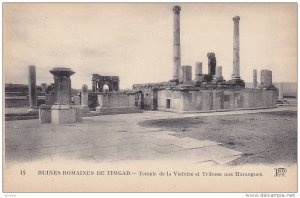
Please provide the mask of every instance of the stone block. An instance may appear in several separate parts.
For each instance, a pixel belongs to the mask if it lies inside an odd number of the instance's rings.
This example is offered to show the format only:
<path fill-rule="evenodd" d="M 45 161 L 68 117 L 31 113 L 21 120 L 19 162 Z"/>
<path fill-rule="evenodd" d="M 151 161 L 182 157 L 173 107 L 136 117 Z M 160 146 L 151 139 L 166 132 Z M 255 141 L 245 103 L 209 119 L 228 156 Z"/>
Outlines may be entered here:
<path fill-rule="evenodd" d="M 39 120 L 41 124 L 46 123 L 51 123 L 51 106 L 49 105 L 42 104 L 41 106 L 40 104 L 39 111 Z"/>
<path fill-rule="evenodd" d="M 82 113 L 83 113 L 80 105 L 76 106 L 74 108 L 76 111 L 76 122 L 82 122 Z"/>
<path fill-rule="evenodd" d="M 81 103 L 80 97 L 78 96 L 73 96 L 74 105 L 80 105 Z"/>
<path fill-rule="evenodd" d="M 80 107 L 82 111 L 82 113 L 89 113 L 90 111 L 89 107 L 86 105 L 81 105 L 81 107 Z"/>
<path fill-rule="evenodd" d="M 52 123 L 59 124 L 69 124 L 76 123 L 76 110 L 72 108 L 70 109 L 53 109 L 52 107 L 51 112 L 51 117 Z"/>

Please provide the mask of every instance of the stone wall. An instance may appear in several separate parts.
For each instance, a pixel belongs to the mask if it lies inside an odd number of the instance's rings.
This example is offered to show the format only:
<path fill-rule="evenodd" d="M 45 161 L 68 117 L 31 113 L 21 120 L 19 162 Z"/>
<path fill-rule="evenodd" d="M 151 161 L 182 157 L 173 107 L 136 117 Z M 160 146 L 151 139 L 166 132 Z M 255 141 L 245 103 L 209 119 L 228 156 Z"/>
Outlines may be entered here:
<path fill-rule="evenodd" d="M 258 89 L 242 89 L 240 90 L 192 90 L 194 91 L 187 90 L 183 91 L 175 90 L 162 90 L 158 91 L 158 110 L 185 111 L 202 111 L 204 112 L 213 110 L 253 108 L 276 107 L 276 90 Z"/>
<path fill-rule="evenodd" d="M 138 111 L 137 107 L 135 106 L 135 102 L 136 94 L 134 93 L 113 92 L 108 92 L 106 93 L 99 93 L 97 97 L 98 99 L 98 107 L 97 105 L 96 110 L 97 112 L 106 113 L 128 113 Z"/>
<path fill-rule="evenodd" d="M 158 91 L 156 89 L 152 89 L 150 90 L 144 90 L 143 95 L 144 93 L 143 109 L 148 110 L 156 110 L 157 108 L 157 100 L 158 94 L 157 96 Z"/>

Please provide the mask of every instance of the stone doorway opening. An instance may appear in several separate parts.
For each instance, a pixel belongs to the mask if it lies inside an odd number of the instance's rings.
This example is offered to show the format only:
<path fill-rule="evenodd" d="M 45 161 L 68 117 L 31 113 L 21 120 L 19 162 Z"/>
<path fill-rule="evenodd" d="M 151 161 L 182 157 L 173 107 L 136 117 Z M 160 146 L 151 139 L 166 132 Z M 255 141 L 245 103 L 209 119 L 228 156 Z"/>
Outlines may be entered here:
<path fill-rule="evenodd" d="M 171 99 L 166 99 L 166 108 L 169 109 L 170 109 L 171 101 Z"/>
<path fill-rule="evenodd" d="M 102 88 L 103 92 L 109 92 L 110 88 L 108 84 L 104 84 Z"/>

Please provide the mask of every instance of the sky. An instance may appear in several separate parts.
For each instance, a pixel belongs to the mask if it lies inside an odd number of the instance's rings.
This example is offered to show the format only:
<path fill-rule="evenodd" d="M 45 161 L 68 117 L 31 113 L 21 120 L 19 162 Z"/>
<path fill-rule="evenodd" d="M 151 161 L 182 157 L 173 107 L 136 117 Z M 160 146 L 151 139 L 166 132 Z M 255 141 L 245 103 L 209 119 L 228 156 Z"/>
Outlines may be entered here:
<path fill-rule="evenodd" d="M 5 83 L 17 83 L 28 84 L 28 65 L 36 65 L 37 83 L 53 83 L 53 76 L 48 72 L 54 67 L 70 67 L 75 73 L 71 78 L 73 88 L 79 88 L 86 83 L 90 89 L 92 74 L 120 76 L 120 89 L 132 88 L 132 84 L 162 82 L 172 79 L 173 57 L 173 16 L 172 7 L 178 4 L 181 8 L 180 18 L 181 28 L 181 65 L 191 65 L 193 79 L 194 75 L 195 62 L 199 61 L 203 63 L 203 73 L 207 73 L 207 53 L 212 52 L 216 53 L 217 66 L 222 66 L 223 75 L 226 80 L 230 80 L 233 67 L 233 23 L 232 18 L 236 15 L 240 16 L 240 62 L 241 78 L 247 82 L 252 82 L 252 69 L 258 69 L 258 81 L 260 81 L 260 70 L 265 69 L 273 70 L 273 82 L 297 82 L 297 3 L 151 3 L 4 3 L 3 18 L 3 58 Z"/>

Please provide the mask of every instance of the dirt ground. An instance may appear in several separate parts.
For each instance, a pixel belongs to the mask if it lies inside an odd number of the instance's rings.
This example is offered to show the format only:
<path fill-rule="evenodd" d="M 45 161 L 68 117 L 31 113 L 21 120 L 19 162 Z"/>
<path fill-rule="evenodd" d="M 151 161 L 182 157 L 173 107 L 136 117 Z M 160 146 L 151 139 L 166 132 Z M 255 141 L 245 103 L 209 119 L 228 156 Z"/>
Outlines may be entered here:
<path fill-rule="evenodd" d="M 288 163 L 297 163 L 297 112 L 293 111 L 282 111 L 280 112 L 259 113 L 239 115 L 217 116 L 182 118 L 171 119 L 149 120 L 139 123 L 140 125 L 150 127 L 159 127 L 174 131 L 176 136 L 185 137 L 189 137 L 201 140 L 202 139 L 210 140 L 222 143 L 225 147 L 237 150 L 243 153 L 243 156 L 231 162 L 230 165 L 249 164 L 265 164 Z"/>

